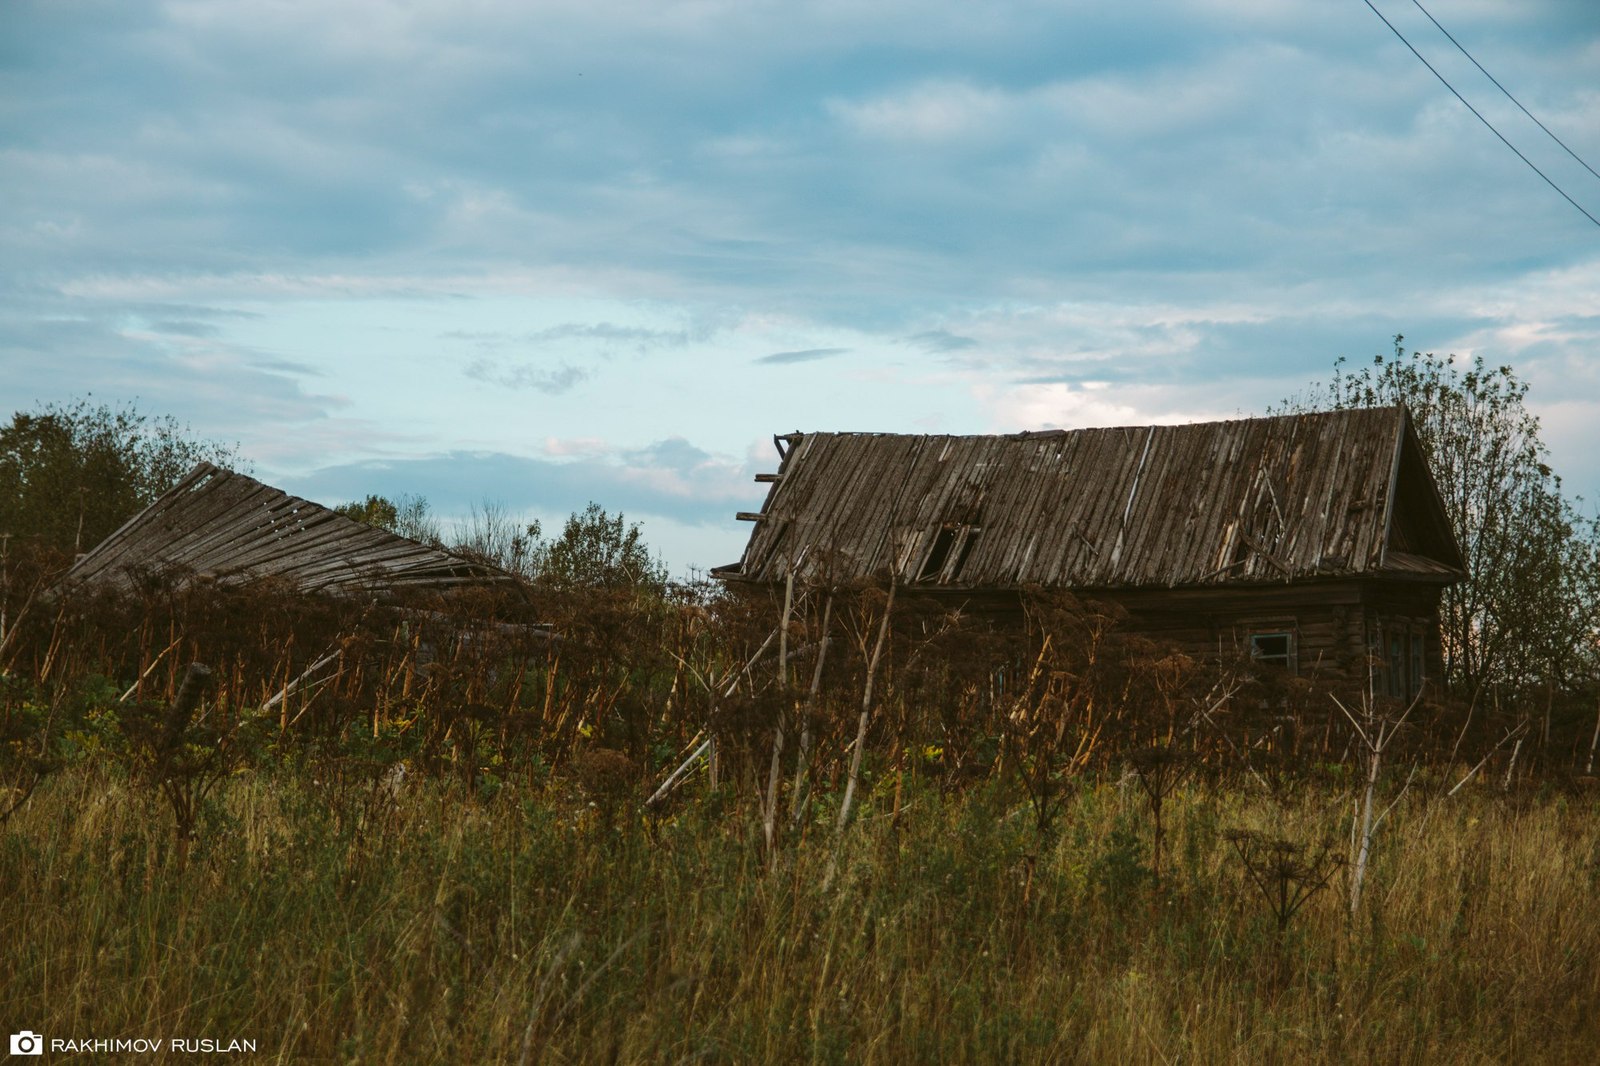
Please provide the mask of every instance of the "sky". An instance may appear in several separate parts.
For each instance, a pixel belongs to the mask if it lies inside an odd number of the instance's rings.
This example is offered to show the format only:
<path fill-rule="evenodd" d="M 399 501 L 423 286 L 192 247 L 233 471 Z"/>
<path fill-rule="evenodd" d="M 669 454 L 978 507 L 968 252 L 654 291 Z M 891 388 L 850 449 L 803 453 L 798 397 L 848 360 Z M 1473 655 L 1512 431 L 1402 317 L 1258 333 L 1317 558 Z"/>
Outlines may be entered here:
<path fill-rule="evenodd" d="M 778 466 L 771 436 L 796 430 L 974 433 L 1200 420 L 1257 414 L 1352 364 L 1404 346 L 1511 365 L 1526 382 L 1556 469 L 1572 493 L 1600 500 L 1600 230 L 1495 138 L 1360 0 L 1168 0 L 1164 2 L 738 0 L 7 0 L 0 4 L 0 413 L 88 396 L 178 418 L 200 436 L 234 442 L 262 480 L 330 505 L 370 493 L 423 495 L 445 517 L 488 504 L 553 527 L 592 500 L 629 518 L 677 574 L 736 560 L 765 490 L 752 476 Z M 1589 0 L 1428 0 L 1426 9 L 1577 156 L 1600 170 L 1600 6 Z M 1600 218 L 1600 181 L 1527 118 L 1408 0 L 1372 2 L 1551 181 Z"/>

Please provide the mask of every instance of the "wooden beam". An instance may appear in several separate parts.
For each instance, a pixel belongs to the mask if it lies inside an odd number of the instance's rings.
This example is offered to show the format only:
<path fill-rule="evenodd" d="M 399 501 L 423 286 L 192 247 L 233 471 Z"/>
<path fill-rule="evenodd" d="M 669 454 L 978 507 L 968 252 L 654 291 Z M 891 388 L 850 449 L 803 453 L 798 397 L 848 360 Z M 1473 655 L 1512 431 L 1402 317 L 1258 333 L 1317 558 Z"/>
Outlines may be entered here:
<path fill-rule="evenodd" d="M 754 479 L 758 483 L 775 483 L 782 480 L 782 475 L 775 473 L 757 473 Z"/>
<path fill-rule="evenodd" d="M 757 512 L 741 512 L 736 512 L 736 518 L 741 521 L 760 522 L 765 520 L 767 516 L 765 514 Z"/>

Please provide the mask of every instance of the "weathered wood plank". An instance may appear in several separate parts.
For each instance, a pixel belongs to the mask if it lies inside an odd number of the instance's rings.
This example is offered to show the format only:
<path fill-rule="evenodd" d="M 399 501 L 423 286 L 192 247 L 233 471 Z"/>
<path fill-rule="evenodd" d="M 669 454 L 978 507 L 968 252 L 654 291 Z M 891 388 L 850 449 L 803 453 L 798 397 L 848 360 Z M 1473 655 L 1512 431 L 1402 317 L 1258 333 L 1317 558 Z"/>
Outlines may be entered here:
<path fill-rule="evenodd" d="M 831 558 L 835 578 L 863 578 L 889 565 L 895 544 L 908 545 L 910 578 L 924 566 L 944 524 L 969 524 L 976 513 L 981 530 L 959 574 L 950 569 L 925 584 L 972 589 L 1040 586 L 1106 588 L 1280 583 L 1343 574 L 1373 574 L 1387 542 L 1381 520 L 1388 507 L 1411 539 L 1429 541 L 1435 555 L 1450 554 L 1429 521 L 1439 509 L 1435 495 L 1420 491 L 1422 518 L 1409 503 L 1387 501 L 1389 476 L 1432 488 L 1415 442 L 1401 431 L 1403 411 L 1392 407 L 1192 425 L 1082 430 L 1008 436 L 968 436 L 818 433 L 795 437 L 761 511 L 746 549 L 739 577 L 768 582 L 781 580 L 789 558 L 804 557 L 809 568 Z M 1433 572 L 1418 570 L 1418 577 L 1447 578 L 1448 560 Z M 1411 449 L 1396 468 L 1395 448 Z"/>
<path fill-rule="evenodd" d="M 350 520 L 317 504 L 294 497 L 242 475 L 201 463 L 173 488 L 77 563 L 65 581 L 126 586 L 131 571 L 176 569 L 219 580 L 245 580 L 255 577 L 280 577 L 302 588 L 356 589 L 420 579 L 429 582 L 512 582 L 509 574 Z"/>

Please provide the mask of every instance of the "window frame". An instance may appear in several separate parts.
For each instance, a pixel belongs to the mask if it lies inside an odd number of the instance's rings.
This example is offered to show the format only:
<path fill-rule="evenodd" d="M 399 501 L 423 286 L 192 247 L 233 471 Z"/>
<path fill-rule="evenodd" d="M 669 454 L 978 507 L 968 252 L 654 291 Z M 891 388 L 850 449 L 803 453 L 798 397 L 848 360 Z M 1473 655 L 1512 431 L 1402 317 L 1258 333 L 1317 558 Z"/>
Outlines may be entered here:
<path fill-rule="evenodd" d="M 1383 673 L 1383 692 L 1388 697 L 1410 701 L 1422 692 L 1427 680 L 1427 634 L 1425 625 L 1406 618 L 1380 619 L 1377 646 Z"/>
<path fill-rule="evenodd" d="M 1246 624 L 1245 647 L 1251 663 L 1286 671 L 1289 677 L 1298 676 L 1298 661 L 1299 643 L 1298 628 L 1292 620 L 1276 620 Z M 1260 646 L 1262 641 L 1283 639 L 1283 651 L 1264 654 Z"/>

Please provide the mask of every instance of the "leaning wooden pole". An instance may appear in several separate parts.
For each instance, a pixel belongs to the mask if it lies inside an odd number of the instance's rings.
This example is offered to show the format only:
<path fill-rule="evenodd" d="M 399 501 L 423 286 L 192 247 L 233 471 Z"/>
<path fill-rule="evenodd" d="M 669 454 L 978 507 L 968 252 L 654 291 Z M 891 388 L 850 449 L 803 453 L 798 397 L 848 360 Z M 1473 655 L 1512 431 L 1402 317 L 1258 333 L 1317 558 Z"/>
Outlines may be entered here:
<path fill-rule="evenodd" d="M 708 752 L 712 745 L 712 738 L 707 738 L 692 750 L 691 754 L 680 764 L 645 802 L 645 808 L 652 807 L 668 794 L 689 772 L 698 760 Z"/>
<path fill-rule="evenodd" d="M 707 760 L 709 769 L 715 771 L 715 737 L 708 737 L 704 742 L 694 749 L 687 759 L 683 761 L 643 805 L 647 808 L 653 806 L 666 796 L 686 775 L 696 762 L 704 756 Z M 774 629 L 742 669 L 733 672 L 726 688 L 722 688 L 720 681 L 715 685 L 702 678 L 702 683 L 715 701 L 720 693 L 722 698 L 730 697 L 736 689 L 740 677 L 748 673 L 764 654 L 778 636 L 778 631 Z M 716 787 L 714 778 L 711 787 Z"/>
<path fill-rule="evenodd" d="M 791 825 L 798 826 L 802 819 L 808 788 L 809 763 L 814 740 L 811 728 L 811 721 L 820 689 L 827 652 L 831 641 L 829 634 L 833 597 L 831 592 L 825 602 L 817 657 L 806 699 L 801 729 L 794 786 L 792 792 Z"/>
<path fill-rule="evenodd" d="M 779 649 L 777 661 L 778 717 L 775 724 L 768 780 L 763 809 L 763 826 L 765 845 L 769 856 L 774 862 L 776 858 L 775 846 L 778 794 L 780 780 L 781 760 L 785 739 L 785 728 L 788 711 L 788 631 L 793 604 L 794 572 L 792 568 L 786 576 L 784 604 L 779 629 Z"/>
<path fill-rule="evenodd" d="M 836 826 L 841 833 L 847 826 L 852 814 L 855 797 L 858 790 L 867 732 L 871 715 L 875 679 L 888 633 L 896 589 L 896 584 L 892 574 L 889 591 L 874 647 L 867 669 L 856 737 L 847 784 Z"/>

